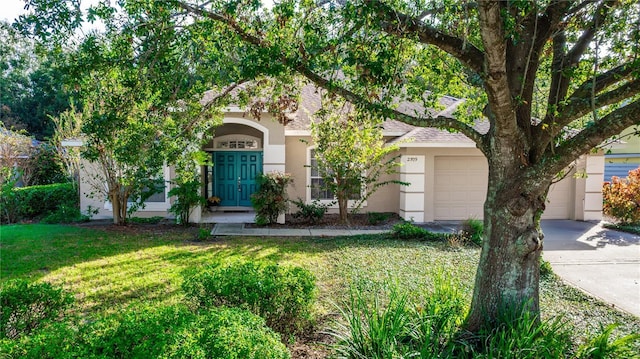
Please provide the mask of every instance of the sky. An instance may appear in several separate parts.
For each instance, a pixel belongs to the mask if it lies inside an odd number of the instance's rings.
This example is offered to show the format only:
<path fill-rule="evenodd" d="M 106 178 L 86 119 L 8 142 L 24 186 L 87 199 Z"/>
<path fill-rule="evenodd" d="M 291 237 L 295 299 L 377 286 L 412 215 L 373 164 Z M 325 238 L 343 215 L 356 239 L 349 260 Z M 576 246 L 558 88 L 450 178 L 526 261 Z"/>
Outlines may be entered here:
<path fill-rule="evenodd" d="M 26 13 L 26 10 L 24 10 L 24 2 L 21 0 L 0 0 L 0 19 L 12 22 L 20 15 Z"/>

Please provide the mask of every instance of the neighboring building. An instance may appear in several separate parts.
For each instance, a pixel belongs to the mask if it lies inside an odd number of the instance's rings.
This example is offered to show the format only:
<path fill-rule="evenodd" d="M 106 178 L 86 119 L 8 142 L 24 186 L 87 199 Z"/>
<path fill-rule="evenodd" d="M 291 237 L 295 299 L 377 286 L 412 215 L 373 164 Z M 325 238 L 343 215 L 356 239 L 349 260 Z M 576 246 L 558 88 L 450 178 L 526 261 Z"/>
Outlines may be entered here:
<path fill-rule="evenodd" d="M 384 136 L 389 143 L 399 142 L 402 165 L 398 179 L 409 182 L 409 186 L 391 185 L 380 189 L 367 200 L 362 212 L 394 212 L 406 219 L 421 222 L 440 220 L 463 220 L 469 218 L 482 218 L 488 178 L 488 166 L 485 158 L 472 141 L 463 135 L 431 128 L 416 127 L 390 119 L 384 123 Z M 295 181 L 289 188 L 290 199 L 302 198 L 309 203 L 313 200 L 330 201 L 326 192 L 311 189 L 311 184 L 320 181 L 312 167 L 314 150 L 310 135 L 310 114 L 319 109 L 319 98 L 314 88 L 304 87 L 299 110 L 292 115 L 293 121 L 285 126 L 265 115 L 261 121 L 246 118 L 240 108 L 229 108 L 220 127 L 215 128 L 215 136 L 203 149 L 211 154 L 214 166 L 202 168 L 203 197 L 216 196 L 222 199 L 218 211 L 251 209 L 250 195 L 255 191 L 255 178 L 257 174 L 278 171 L 290 173 Z M 589 174 L 586 178 L 570 175 L 552 186 L 544 218 L 555 219 L 601 220 L 602 197 L 601 192 L 605 158 L 600 154 L 579 157 L 574 171 Z M 171 203 L 165 192 L 136 216 L 166 215 Z M 101 209 L 96 218 L 111 217 L 110 205 L 81 196 L 81 209 L 90 206 Z M 440 102 L 444 109 L 441 113 L 452 113 L 461 100 L 445 96 Z M 203 214 L 198 208 L 192 216 L 192 221 L 200 223 Z M 81 180 L 81 193 L 89 193 L 87 180 Z M 401 104 L 399 111 L 413 111 L 416 106 Z M 172 176 L 172 169 L 167 168 L 164 175 L 167 182 Z"/>
<path fill-rule="evenodd" d="M 619 140 L 607 146 L 605 156 L 605 170 L 604 181 L 611 181 L 611 177 L 615 176 L 620 177 L 627 177 L 629 171 L 636 169 L 640 166 L 640 135 L 636 132 L 640 129 L 639 125 L 628 128 L 621 133 Z"/>

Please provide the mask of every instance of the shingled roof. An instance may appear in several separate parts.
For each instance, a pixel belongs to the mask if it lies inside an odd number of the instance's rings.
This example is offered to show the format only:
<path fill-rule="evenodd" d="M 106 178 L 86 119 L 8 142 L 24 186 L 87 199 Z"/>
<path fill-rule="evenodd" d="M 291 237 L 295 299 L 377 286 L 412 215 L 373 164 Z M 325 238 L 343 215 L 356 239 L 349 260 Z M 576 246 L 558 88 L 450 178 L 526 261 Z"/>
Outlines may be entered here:
<path fill-rule="evenodd" d="M 434 128 L 414 126 L 400 121 L 389 119 L 384 122 L 383 127 L 386 136 L 397 136 L 392 142 L 420 144 L 429 143 L 446 145 L 451 143 L 468 144 L 472 145 L 474 143 L 463 134 L 451 132 Z M 286 125 L 286 130 L 291 131 L 309 131 L 312 119 L 312 114 L 318 111 L 321 107 L 321 96 L 320 91 L 317 87 L 310 85 L 302 87 L 299 108 L 295 113 L 290 115 L 293 121 Z M 443 109 L 439 111 L 432 109 L 427 109 L 421 104 L 404 101 L 398 104 L 397 111 L 410 115 L 451 116 L 455 110 L 464 100 L 449 96 L 444 96 L 439 99 L 439 104 Z M 481 132 L 486 132 L 489 124 L 484 121 L 476 125 Z"/>
<path fill-rule="evenodd" d="M 389 119 L 382 124 L 386 136 L 397 137 L 391 142 L 411 143 L 415 145 L 428 143 L 445 145 L 454 143 L 461 144 L 474 144 L 471 140 L 461 133 L 451 132 L 434 128 L 414 126 L 397 120 Z M 291 134 L 299 134 L 309 132 L 313 119 L 313 114 L 320 110 L 322 105 L 321 98 L 321 89 L 313 85 L 306 85 L 301 89 L 299 106 L 297 111 L 288 116 L 293 120 L 286 125 L 285 130 Z M 443 96 L 438 101 L 441 108 L 440 111 L 430 108 L 426 108 L 420 103 L 400 101 L 396 110 L 403 113 L 414 116 L 418 115 L 441 116 L 452 116 L 455 109 L 465 100 L 449 96 Z M 483 134 L 488 130 L 488 123 L 482 121 L 477 123 L 475 127 Z M 214 97 L 215 93 L 207 90 L 201 102 L 206 103 Z M 242 85 L 235 89 L 232 94 L 245 87 Z"/>

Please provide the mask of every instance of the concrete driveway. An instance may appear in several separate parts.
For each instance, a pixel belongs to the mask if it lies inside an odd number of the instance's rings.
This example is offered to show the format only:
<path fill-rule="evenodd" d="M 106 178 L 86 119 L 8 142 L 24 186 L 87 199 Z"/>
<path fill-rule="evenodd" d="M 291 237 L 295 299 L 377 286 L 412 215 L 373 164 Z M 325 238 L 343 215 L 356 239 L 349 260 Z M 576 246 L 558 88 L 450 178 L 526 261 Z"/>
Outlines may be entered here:
<path fill-rule="evenodd" d="M 551 263 L 554 272 L 571 284 L 625 311 L 640 317 L 640 236 L 602 228 L 599 223 L 564 220 L 543 220 L 541 225 L 545 236 L 544 243 L 543 258 Z"/>

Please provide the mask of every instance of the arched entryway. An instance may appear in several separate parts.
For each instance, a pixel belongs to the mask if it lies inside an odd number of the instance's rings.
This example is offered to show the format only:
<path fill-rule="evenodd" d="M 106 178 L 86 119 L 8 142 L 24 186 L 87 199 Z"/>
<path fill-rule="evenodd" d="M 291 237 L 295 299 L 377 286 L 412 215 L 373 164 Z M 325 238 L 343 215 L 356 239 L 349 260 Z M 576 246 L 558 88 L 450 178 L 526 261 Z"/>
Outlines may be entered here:
<path fill-rule="evenodd" d="M 264 172 L 264 152 L 265 143 L 268 143 L 268 129 L 252 121 L 244 119 L 225 119 L 222 125 L 215 129 L 215 137 L 204 150 L 208 153 L 213 166 L 204 166 L 204 198 L 217 197 L 221 200 L 217 209 L 224 210 L 251 209 L 251 196 L 257 189 L 256 179 L 259 174 Z"/>
<path fill-rule="evenodd" d="M 216 196 L 220 199 L 219 207 L 251 207 L 251 196 L 257 189 L 256 179 L 257 175 L 263 172 L 263 154 L 262 149 L 254 144 L 259 141 L 252 139 L 247 139 L 244 135 L 242 138 L 236 137 L 228 137 L 224 140 L 216 139 L 215 144 L 225 147 L 211 152 L 212 166 L 206 169 L 206 196 Z"/>

